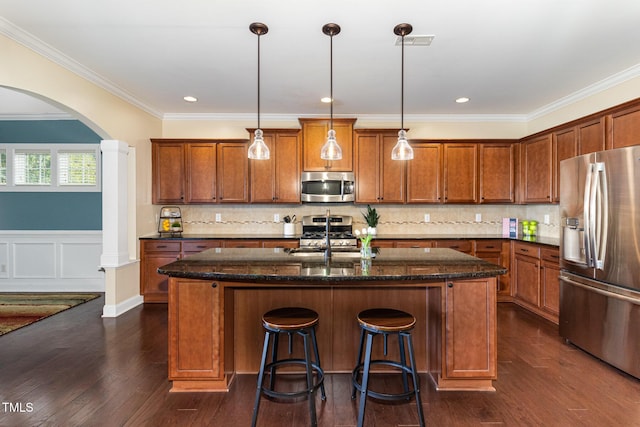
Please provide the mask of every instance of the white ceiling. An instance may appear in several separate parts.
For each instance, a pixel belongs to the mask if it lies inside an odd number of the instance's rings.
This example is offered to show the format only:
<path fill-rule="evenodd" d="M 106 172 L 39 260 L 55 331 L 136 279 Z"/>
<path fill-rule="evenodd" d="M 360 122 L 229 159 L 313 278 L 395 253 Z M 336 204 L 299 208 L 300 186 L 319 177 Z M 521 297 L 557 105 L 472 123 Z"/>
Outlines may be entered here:
<path fill-rule="evenodd" d="M 257 21 L 267 24 L 270 32 L 261 38 L 261 111 L 262 115 L 327 116 L 330 108 L 318 100 L 329 95 L 329 38 L 320 31 L 324 23 L 337 22 L 343 30 L 333 39 L 335 116 L 368 115 L 398 117 L 400 110 L 401 47 L 395 45 L 394 25 L 405 21 L 413 25 L 413 35 L 436 35 L 430 47 L 405 46 L 405 115 L 457 114 L 484 115 L 529 115 L 569 97 L 598 90 L 625 79 L 640 76 L 640 0 L 401 0 L 304 0 L 120 0 L 98 1 L 76 0 L 0 0 L 0 32 L 25 44 L 161 118 L 177 115 L 255 115 L 257 104 L 257 36 L 249 31 L 249 23 Z M 199 102 L 191 104 L 182 100 L 185 95 L 197 96 Z M 472 100 L 464 105 L 453 101 L 464 95 Z"/>

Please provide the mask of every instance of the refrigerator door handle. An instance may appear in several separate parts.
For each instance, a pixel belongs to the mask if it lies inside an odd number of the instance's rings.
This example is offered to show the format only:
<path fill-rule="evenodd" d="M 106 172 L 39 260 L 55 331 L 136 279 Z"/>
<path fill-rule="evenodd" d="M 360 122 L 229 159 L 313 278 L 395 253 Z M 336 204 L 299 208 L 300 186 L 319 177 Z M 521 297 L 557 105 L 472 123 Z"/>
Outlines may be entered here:
<path fill-rule="evenodd" d="M 593 168 L 593 164 L 589 162 L 588 169 L 586 174 L 584 190 L 584 204 L 583 208 L 584 224 L 584 238 L 585 262 L 588 267 L 594 267 L 593 257 L 592 236 L 593 227 L 592 220 L 592 188 Z"/>
<path fill-rule="evenodd" d="M 604 262 L 606 253 L 608 229 L 608 190 L 605 165 L 602 161 L 594 164 L 594 171 L 595 181 L 593 185 L 595 189 L 594 204 L 597 200 L 596 208 L 595 229 L 595 235 L 593 236 L 594 248 L 595 267 L 600 270 L 604 270 Z"/>

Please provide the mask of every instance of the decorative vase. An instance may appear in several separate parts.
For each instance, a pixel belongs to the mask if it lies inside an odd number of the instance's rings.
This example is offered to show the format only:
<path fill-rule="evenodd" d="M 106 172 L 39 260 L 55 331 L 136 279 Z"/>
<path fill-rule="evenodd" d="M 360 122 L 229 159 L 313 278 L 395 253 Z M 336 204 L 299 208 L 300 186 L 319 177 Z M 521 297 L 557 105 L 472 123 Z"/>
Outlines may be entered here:
<path fill-rule="evenodd" d="M 365 259 L 365 260 L 369 259 L 369 261 L 372 257 L 372 247 L 369 245 L 365 245 L 367 246 L 362 246 L 360 250 L 361 255 L 361 259 Z"/>

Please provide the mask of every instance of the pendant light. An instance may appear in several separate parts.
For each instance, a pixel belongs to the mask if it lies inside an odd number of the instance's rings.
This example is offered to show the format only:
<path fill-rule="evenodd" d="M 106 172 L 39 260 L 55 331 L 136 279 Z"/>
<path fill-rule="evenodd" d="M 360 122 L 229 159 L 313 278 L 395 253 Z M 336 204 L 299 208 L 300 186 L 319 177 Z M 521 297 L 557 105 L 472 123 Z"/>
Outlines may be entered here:
<path fill-rule="evenodd" d="M 412 26 L 407 23 L 402 23 L 394 27 L 394 34 L 402 37 L 401 82 L 401 128 L 398 134 L 398 140 L 392 151 L 391 156 L 393 160 L 410 160 L 414 158 L 413 150 L 406 138 L 406 132 L 404 129 L 403 117 L 404 113 L 404 37 L 412 32 Z"/>
<path fill-rule="evenodd" d="M 330 36 L 330 117 L 330 123 L 327 140 L 321 149 L 321 159 L 326 160 L 338 160 L 342 159 L 342 151 L 336 140 L 335 131 L 333 128 L 333 106 L 334 102 L 333 93 L 333 36 L 339 34 L 341 29 L 339 25 L 334 23 L 328 23 L 323 26 L 322 30 L 324 34 Z"/>
<path fill-rule="evenodd" d="M 266 160 L 270 158 L 270 151 L 263 138 L 263 132 L 260 128 L 260 37 L 268 32 L 268 28 L 265 24 L 256 22 L 249 25 L 250 31 L 258 36 L 258 58 L 257 62 L 258 64 L 257 71 L 258 69 L 257 90 L 257 128 L 254 133 L 254 139 L 248 150 L 248 158 L 258 160 Z"/>

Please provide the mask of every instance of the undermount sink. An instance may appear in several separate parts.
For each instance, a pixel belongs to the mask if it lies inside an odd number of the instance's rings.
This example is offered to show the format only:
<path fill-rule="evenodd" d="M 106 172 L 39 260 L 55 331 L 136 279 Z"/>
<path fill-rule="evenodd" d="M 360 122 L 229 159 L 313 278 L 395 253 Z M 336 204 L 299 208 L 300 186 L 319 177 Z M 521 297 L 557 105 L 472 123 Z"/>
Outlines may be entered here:
<path fill-rule="evenodd" d="M 321 248 L 294 248 L 289 250 L 287 254 L 298 257 L 324 257 L 325 253 L 325 249 Z M 331 258 L 360 258 L 360 252 L 359 248 L 353 248 L 337 247 L 331 249 Z"/>

